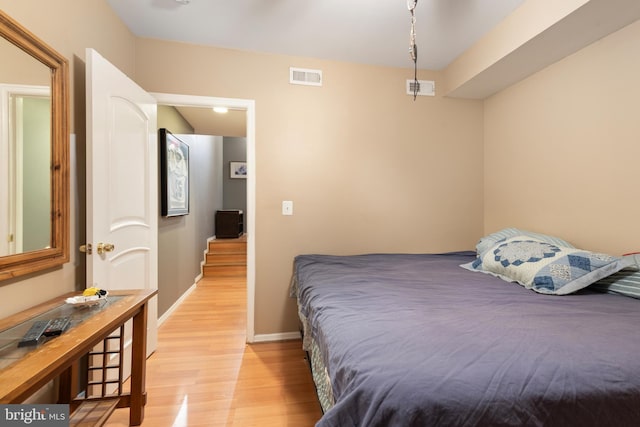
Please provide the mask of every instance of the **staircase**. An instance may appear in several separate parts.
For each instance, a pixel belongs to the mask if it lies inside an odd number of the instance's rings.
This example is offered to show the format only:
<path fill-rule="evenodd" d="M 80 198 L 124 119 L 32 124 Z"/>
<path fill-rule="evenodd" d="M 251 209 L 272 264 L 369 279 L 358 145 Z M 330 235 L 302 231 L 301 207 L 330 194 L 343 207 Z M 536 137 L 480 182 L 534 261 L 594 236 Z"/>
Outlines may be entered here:
<path fill-rule="evenodd" d="M 205 263 L 203 267 L 203 277 L 229 277 L 246 276 L 246 255 L 247 239 L 245 233 L 239 238 L 214 239 L 209 241 L 208 248 L 205 258 Z"/>

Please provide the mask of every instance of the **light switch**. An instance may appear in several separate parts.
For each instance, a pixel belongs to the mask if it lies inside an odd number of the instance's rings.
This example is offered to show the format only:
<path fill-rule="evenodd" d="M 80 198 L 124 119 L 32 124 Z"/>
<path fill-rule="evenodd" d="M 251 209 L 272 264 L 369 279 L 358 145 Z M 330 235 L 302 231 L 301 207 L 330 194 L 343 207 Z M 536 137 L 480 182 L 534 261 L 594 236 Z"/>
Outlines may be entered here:
<path fill-rule="evenodd" d="M 282 204 L 282 215 L 293 215 L 293 201 L 283 201 Z"/>

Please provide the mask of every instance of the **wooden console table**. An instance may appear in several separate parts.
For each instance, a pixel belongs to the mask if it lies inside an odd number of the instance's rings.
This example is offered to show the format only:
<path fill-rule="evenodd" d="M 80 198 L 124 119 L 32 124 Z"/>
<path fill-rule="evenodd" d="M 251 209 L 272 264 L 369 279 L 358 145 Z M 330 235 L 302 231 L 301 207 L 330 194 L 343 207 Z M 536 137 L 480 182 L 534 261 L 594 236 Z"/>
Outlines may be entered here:
<path fill-rule="evenodd" d="M 67 297 L 77 295 L 76 293 L 65 295 L 7 318 L 0 320 L 0 403 L 21 403 L 47 383 L 60 376 L 59 403 L 70 403 L 72 408 L 77 401 L 76 378 L 73 368 L 79 360 L 126 322 L 132 318 L 132 333 L 130 393 L 118 393 L 118 407 L 130 407 L 130 425 L 139 425 L 143 422 L 146 399 L 145 384 L 147 309 L 148 301 L 157 294 L 157 290 L 127 290 L 110 292 L 107 300 L 94 307 L 84 308 L 73 307 L 64 302 Z M 46 319 L 70 315 L 72 319 L 70 328 L 60 336 L 51 338 L 35 347 L 17 347 L 18 342 L 35 320 Z"/>

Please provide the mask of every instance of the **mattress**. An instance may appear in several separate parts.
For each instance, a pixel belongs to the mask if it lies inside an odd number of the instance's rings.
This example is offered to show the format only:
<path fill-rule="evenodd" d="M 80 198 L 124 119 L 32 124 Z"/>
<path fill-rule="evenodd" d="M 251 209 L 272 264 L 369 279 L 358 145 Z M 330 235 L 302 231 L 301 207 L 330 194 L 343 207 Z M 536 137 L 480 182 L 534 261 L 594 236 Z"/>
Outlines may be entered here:
<path fill-rule="evenodd" d="M 475 251 L 442 254 L 377 254 L 348 256 L 302 255 L 295 258 L 291 292 L 297 299 L 300 318 L 304 328 L 304 348 L 311 353 L 314 381 L 322 395 L 324 414 L 317 427 L 380 426 L 572 426 L 640 426 L 640 301 L 627 297 L 584 290 L 572 295 L 559 296 L 539 294 L 494 277 L 465 270 L 459 266 L 474 259 Z"/>

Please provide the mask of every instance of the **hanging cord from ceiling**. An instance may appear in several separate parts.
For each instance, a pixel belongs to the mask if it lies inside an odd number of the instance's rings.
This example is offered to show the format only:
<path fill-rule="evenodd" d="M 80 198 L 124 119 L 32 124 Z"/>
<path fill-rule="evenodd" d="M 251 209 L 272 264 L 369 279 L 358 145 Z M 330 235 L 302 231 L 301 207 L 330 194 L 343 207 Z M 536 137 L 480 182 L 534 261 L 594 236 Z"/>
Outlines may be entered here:
<path fill-rule="evenodd" d="M 416 20 L 415 15 L 415 8 L 417 4 L 417 0 L 407 0 L 407 6 L 411 16 L 410 35 L 410 51 L 410 57 L 414 64 L 414 71 L 413 98 L 415 102 L 418 93 L 420 89 L 419 84 L 417 77 L 417 59 L 418 55 L 416 41 L 415 24 Z"/>

